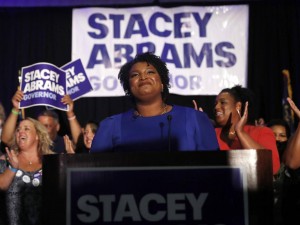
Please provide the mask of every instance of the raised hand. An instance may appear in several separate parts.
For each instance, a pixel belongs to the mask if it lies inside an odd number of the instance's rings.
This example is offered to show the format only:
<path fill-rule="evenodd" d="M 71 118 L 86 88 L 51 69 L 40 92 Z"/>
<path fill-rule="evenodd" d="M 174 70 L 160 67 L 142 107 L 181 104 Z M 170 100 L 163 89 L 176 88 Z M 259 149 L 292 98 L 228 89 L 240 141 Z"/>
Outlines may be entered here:
<path fill-rule="evenodd" d="M 294 112 L 298 118 L 299 120 L 300 118 L 300 111 L 298 107 L 297 107 L 292 99 L 288 97 L 287 100 L 288 101 L 291 108 Z"/>
<path fill-rule="evenodd" d="M 235 130 L 236 132 L 243 131 L 243 129 L 246 123 L 247 123 L 248 117 L 248 102 L 245 103 L 245 108 L 243 114 L 244 115 L 241 115 L 240 119 L 235 125 Z"/>
<path fill-rule="evenodd" d="M 13 167 L 17 169 L 19 168 L 19 162 L 16 152 L 14 150 L 10 150 L 7 146 L 5 149 L 7 154 L 7 160 L 10 164 Z"/>
<path fill-rule="evenodd" d="M 72 141 L 70 140 L 68 135 L 64 135 L 64 141 L 66 152 L 70 154 L 74 154 L 75 153 Z"/>
<path fill-rule="evenodd" d="M 195 100 L 192 100 L 194 105 L 194 109 L 197 110 L 201 111 L 202 113 L 203 111 L 203 110 L 200 106 L 198 109 L 198 106 Z"/>
<path fill-rule="evenodd" d="M 15 109 L 19 110 L 19 104 L 22 99 L 23 99 L 24 94 L 21 90 L 17 90 L 13 97 L 12 98 L 12 104 Z"/>
<path fill-rule="evenodd" d="M 61 100 L 62 103 L 66 105 L 69 105 L 69 109 L 68 112 L 73 112 L 74 108 L 74 103 L 70 96 L 71 95 L 64 95 L 64 96 Z"/>

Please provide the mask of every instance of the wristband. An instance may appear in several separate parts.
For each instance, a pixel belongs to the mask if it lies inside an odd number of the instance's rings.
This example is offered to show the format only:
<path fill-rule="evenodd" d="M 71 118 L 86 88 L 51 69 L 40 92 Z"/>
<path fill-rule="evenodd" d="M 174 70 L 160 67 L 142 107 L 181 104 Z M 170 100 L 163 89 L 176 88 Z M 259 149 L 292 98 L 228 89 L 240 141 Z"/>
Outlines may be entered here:
<path fill-rule="evenodd" d="M 11 110 L 12 114 L 17 115 L 19 115 L 19 111 L 16 111 L 14 108 Z"/>
<path fill-rule="evenodd" d="M 9 164 L 8 168 L 13 172 L 15 173 L 19 170 L 13 167 Z"/>
<path fill-rule="evenodd" d="M 75 115 L 71 117 L 68 117 L 69 122 L 71 120 L 73 120 L 77 117 Z"/>

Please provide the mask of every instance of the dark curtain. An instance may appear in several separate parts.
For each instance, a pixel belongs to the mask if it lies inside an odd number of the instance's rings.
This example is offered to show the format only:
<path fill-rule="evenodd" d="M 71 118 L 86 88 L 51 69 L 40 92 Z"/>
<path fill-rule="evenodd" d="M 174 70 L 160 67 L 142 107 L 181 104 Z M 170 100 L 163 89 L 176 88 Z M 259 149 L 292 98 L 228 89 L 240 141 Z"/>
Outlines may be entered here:
<path fill-rule="evenodd" d="M 263 3 L 251 4 L 250 11 L 249 41 L 248 60 L 248 87 L 254 91 L 256 95 L 258 116 L 263 117 L 267 121 L 273 118 L 282 118 L 282 107 L 283 79 L 282 70 L 287 68 L 290 72 L 293 93 L 293 98 L 298 106 L 300 106 L 299 91 L 299 63 L 296 62 L 299 57 L 299 39 L 300 41 L 299 30 L 300 26 L 299 22 L 300 4 L 295 1 L 287 1 L 285 2 L 275 1 L 271 3 Z"/>
<path fill-rule="evenodd" d="M 248 87 L 255 92 L 257 100 L 257 117 L 263 117 L 267 121 L 273 118 L 282 117 L 282 69 L 290 69 L 295 103 L 300 107 L 299 88 L 299 66 L 297 62 L 299 54 L 299 34 L 300 28 L 299 19 L 300 5 L 295 2 L 278 1 L 270 3 L 260 1 L 258 2 L 250 2 L 248 66 Z M 4 104 L 7 114 L 11 109 L 11 99 L 18 86 L 18 74 L 21 67 L 44 61 L 60 66 L 71 61 L 71 40 L 72 8 L 66 7 L 54 8 L 0 8 L 0 101 Z M 82 125 L 91 120 L 99 121 L 108 116 L 128 109 L 132 105 L 126 97 L 99 97 L 97 98 L 82 98 L 75 101 L 75 112 Z M 172 103 L 193 107 L 192 100 L 195 99 L 208 115 L 213 119 L 213 108 L 215 96 L 187 96 L 171 95 L 168 101 Z M 64 112 L 59 112 L 62 125 L 61 133 L 69 132 L 68 123 Z M 25 115 L 35 117 L 42 107 L 25 108 Z"/>

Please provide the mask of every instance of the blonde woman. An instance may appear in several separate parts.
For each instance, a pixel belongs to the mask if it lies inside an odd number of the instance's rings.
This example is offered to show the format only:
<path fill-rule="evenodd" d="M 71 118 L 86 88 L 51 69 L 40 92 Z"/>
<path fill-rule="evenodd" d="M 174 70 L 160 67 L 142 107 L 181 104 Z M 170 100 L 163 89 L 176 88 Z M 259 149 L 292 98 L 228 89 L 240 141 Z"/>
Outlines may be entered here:
<path fill-rule="evenodd" d="M 12 224 L 16 225 L 23 224 L 41 224 L 41 202 L 42 168 L 42 159 L 43 155 L 53 153 L 50 149 L 52 142 L 46 129 L 41 123 L 34 119 L 30 118 L 26 118 L 20 122 L 16 129 L 12 145 L 10 149 L 6 147 L 6 158 L 3 154 L 0 158 L 0 186 L 1 190 L 5 191 L 6 197 L 6 211 L 8 220 L 7 224 Z"/>

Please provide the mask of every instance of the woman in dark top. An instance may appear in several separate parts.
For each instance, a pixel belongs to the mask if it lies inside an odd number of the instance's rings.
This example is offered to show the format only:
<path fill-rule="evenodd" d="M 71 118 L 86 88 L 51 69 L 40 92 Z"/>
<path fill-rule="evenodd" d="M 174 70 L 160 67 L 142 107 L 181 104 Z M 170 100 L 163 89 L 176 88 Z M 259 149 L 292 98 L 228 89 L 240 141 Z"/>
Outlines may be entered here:
<path fill-rule="evenodd" d="M 41 191 L 42 179 L 42 159 L 43 155 L 53 153 L 50 149 L 52 142 L 45 127 L 41 123 L 34 119 L 30 118 L 26 118 L 20 122 L 16 130 L 12 146 L 10 149 L 6 148 L 7 155 L 2 155 L 0 158 L 0 189 L 5 192 L 6 198 L 6 216 L 8 220 L 7 225 L 34 225 L 41 224 L 41 199 L 42 195 Z"/>

